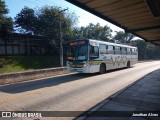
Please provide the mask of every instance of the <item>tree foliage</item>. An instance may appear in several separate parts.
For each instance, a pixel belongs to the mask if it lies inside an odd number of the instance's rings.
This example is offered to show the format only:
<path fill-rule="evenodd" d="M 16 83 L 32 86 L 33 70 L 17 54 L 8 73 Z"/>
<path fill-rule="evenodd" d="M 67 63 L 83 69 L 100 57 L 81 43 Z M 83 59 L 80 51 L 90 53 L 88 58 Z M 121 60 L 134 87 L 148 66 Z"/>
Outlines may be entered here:
<path fill-rule="evenodd" d="M 16 29 L 17 27 L 21 32 L 26 33 L 30 33 L 34 35 L 41 35 L 48 36 L 52 36 L 52 38 L 55 38 L 59 36 L 59 25 L 60 19 L 62 22 L 62 29 L 63 33 L 67 33 L 71 28 L 75 22 L 76 16 L 73 15 L 73 14 L 61 12 L 61 9 L 57 7 L 47 6 L 41 8 L 36 10 L 31 8 L 25 7 L 20 11 L 15 18 Z"/>
<path fill-rule="evenodd" d="M 26 33 L 33 33 L 31 32 L 36 31 L 37 27 L 38 26 L 34 26 L 36 25 L 37 17 L 35 15 L 35 11 L 33 9 L 26 7 L 24 7 L 19 14 L 18 13 L 16 17 L 15 20 L 16 18 L 15 24 L 16 22 L 16 26 L 14 27 L 19 28 L 17 29 L 21 32 L 25 30 Z"/>
<path fill-rule="evenodd" d="M 137 47 L 138 49 L 138 56 L 139 60 L 150 59 L 160 59 L 160 46 L 157 46 L 151 43 L 147 42 L 143 41 L 145 40 L 141 40 L 137 39 L 139 40 L 135 40 L 131 42 L 130 43 L 130 44 Z"/>
<path fill-rule="evenodd" d="M 3 33 L 4 34 L 12 31 L 13 29 L 13 22 L 11 18 L 6 16 L 7 13 L 8 15 L 9 11 L 8 9 L 7 9 L 4 1 L 0 0 L 0 33 Z"/>
<path fill-rule="evenodd" d="M 94 39 L 106 41 L 109 41 L 110 40 L 112 35 L 111 34 L 112 30 L 107 25 L 105 26 L 100 26 L 100 24 L 98 23 L 95 25 L 91 23 L 89 25 L 85 27 L 75 28 L 73 31 L 74 35 L 73 33 L 73 38 L 76 39 L 81 39 L 85 38 Z"/>
<path fill-rule="evenodd" d="M 130 43 L 130 42 L 135 36 L 134 35 L 130 33 L 126 33 L 122 31 L 116 31 L 116 34 L 113 39 L 116 40 L 117 40 L 121 43 Z"/>
<path fill-rule="evenodd" d="M 76 23 L 77 19 L 76 15 L 74 13 L 70 13 L 66 11 L 63 11 L 61 8 L 57 7 L 49 6 L 45 6 L 43 7 L 38 9 L 34 9 L 26 7 L 25 7 L 19 12 L 15 18 L 15 25 L 17 29 L 18 30 L 22 33 L 36 35 L 40 36 L 44 36 L 48 38 L 49 39 L 45 39 L 51 44 L 51 46 L 55 52 L 55 53 L 59 53 L 60 34 L 60 21 L 61 23 L 61 30 L 63 34 L 64 39 L 68 39 L 71 35 L 70 34 L 72 33 L 73 27 Z"/>

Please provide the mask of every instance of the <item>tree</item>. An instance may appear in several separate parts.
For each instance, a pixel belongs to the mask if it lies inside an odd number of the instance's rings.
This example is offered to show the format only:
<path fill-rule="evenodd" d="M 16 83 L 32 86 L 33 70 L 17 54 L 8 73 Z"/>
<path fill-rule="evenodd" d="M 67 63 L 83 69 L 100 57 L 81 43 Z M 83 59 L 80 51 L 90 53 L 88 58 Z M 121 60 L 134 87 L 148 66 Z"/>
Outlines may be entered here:
<path fill-rule="evenodd" d="M 95 39 L 105 41 L 109 41 L 111 38 L 111 34 L 112 30 L 107 25 L 105 26 L 100 26 L 100 24 L 98 23 L 95 25 L 91 23 L 89 25 L 85 27 L 75 28 L 74 31 L 73 30 L 75 36 L 73 37 L 76 39 L 85 39 L 83 38 Z"/>
<path fill-rule="evenodd" d="M 146 42 L 143 40 L 137 39 L 139 40 L 135 40 L 131 42 L 130 43 L 130 44 L 137 47 L 138 49 L 138 56 L 139 60 L 150 59 L 160 59 L 160 46 L 155 46 L 154 44 L 147 42 Z"/>
<path fill-rule="evenodd" d="M 15 18 L 15 21 L 16 27 L 20 29 L 21 31 L 23 28 L 23 32 L 28 33 L 30 33 L 34 35 L 38 35 L 49 36 L 55 39 L 59 37 L 59 22 L 61 19 L 62 23 L 62 30 L 65 35 L 71 29 L 72 29 L 73 24 L 74 26 L 75 21 L 74 21 L 76 17 L 72 14 L 63 12 L 60 14 L 61 9 L 57 7 L 47 6 L 46 6 L 36 10 L 35 10 L 31 8 L 25 7 L 20 11 Z"/>
<path fill-rule="evenodd" d="M 112 38 L 115 40 L 117 40 L 121 43 L 130 43 L 130 42 L 135 36 L 134 35 L 130 33 L 126 33 L 122 31 L 116 31 L 116 35 Z"/>
<path fill-rule="evenodd" d="M 17 16 L 15 18 L 16 21 L 14 22 L 16 23 L 15 26 L 19 32 L 24 33 L 34 33 L 35 30 L 36 32 L 37 27 L 37 23 L 38 19 L 35 14 L 35 11 L 33 9 L 26 7 L 24 7 L 18 15 L 17 13 Z"/>
<path fill-rule="evenodd" d="M 49 6 L 45 6 L 43 7 L 38 9 L 34 9 L 26 7 L 25 7 L 19 12 L 15 18 L 15 25 L 16 27 L 20 32 L 34 35 L 43 36 L 47 37 L 46 42 L 49 42 L 55 54 L 59 53 L 60 47 L 60 22 L 62 23 L 61 25 L 62 27 L 61 31 L 62 31 L 64 37 L 62 37 L 66 40 L 70 38 L 73 27 L 76 23 L 76 18 L 75 14 L 72 13 L 72 14 L 66 11 L 65 12 L 61 12 L 63 11 L 62 9 L 58 7 Z"/>
<path fill-rule="evenodd" d="M 13 28 L 13 23 L 12 18 L 6 16 L 7 13 L 8 15 L 9 11 L 8 9 L 7 9 L 4 1 L 0 0 L 0 33 L 5 34 L 11 32 L 12 32 Z"/>
<path fill-rule="evenodd" d="M 144 60 L 145 58 L 146 44 L 147 43 L 143 40 L 137 39 L 139 40 L 132 41 L 131 44 L 132 45 L 138 48 L 138 56 L 139 60 Z"/>

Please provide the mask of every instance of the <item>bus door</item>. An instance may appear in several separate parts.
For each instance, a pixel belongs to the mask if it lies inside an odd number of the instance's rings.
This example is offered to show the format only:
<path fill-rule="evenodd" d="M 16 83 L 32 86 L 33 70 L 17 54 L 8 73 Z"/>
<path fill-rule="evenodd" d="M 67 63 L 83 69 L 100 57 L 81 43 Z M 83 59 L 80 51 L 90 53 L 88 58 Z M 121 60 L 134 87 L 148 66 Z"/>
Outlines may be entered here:
<path fill-rule="evenodd" d="M 112 69 L 116 68 L 115 67 L 115 61 L 114 50 L 114 46 L 112 45 L 108 45 L 108 47 L 107 54 L 108 52 L 107 59 L 107 70 Z"/>

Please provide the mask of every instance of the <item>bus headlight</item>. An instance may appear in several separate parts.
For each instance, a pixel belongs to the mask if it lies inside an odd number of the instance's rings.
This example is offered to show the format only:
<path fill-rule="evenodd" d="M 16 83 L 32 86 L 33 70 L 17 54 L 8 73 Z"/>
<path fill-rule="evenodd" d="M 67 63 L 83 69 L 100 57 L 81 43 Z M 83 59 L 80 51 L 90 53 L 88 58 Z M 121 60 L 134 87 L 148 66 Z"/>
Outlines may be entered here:
<path fill-rule="evenodd" d="M 84 67 L 88 66 L 89 64 L 90 63 L 86 62 L 84 63 Z"/>

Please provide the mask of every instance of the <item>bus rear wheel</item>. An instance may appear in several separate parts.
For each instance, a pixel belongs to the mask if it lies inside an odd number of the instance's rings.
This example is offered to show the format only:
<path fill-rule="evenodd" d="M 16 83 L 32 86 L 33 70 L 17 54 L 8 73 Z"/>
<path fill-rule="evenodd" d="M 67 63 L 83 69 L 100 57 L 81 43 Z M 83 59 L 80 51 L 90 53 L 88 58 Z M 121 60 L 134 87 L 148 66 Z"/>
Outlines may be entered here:
<path fill-rule="evenodd" d="M 104 74 L 106 72 L 106 68 L 105 64 L 101 64 L 100 67 L 100 74 Z"/>
<path fill-rule="evenodd" d="M 127 64 L 127 68 L 130 68 L 130 61 L 128 61 Z"/>

